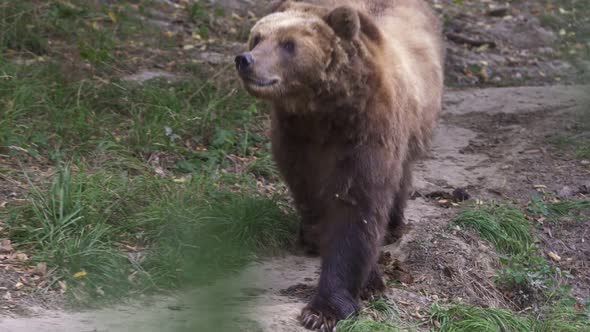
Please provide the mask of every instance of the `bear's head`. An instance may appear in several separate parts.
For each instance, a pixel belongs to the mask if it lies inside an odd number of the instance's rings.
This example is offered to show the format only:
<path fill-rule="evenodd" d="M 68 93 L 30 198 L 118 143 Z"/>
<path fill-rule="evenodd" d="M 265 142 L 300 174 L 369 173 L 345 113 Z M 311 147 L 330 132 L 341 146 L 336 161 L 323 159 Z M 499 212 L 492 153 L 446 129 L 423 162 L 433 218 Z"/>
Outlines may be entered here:
<path fill-rule="evenodd" d="M 264 17 L 252 28 L 248 44 L 249 51 L 235 57 L 236 68 L 246 90 L 253 96 L 273 101 L 279 101 L 294 97 L 298 98 L 335 90 L 342 89 L 343 80 L 349 82 L 360 78 L 358 68 L 363 46 L 361 39 L 366 40 L 369 31 L 369 40 L 371 31 L 362 26 L 368 18 L 364 17 L 357 11 L 348 7 L 339 7 L 330 11 L 323 7 L 299 5 L 295 5 Z"/>

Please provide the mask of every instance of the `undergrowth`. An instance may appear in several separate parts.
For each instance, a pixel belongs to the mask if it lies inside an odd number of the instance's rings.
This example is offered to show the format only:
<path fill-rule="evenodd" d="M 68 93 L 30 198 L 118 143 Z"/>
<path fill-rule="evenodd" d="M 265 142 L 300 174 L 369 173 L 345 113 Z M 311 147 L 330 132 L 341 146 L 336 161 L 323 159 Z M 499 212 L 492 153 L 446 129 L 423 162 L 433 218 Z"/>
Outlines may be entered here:
<path fill-rule="evenodd" d="M 403 330 L 387 322 L 375 321 L 370 319 L 356 318 L 341 321 L 337 324 L 336 331 L 339 332 L 399 332 L 403 331 Z"/>
<path fill-rule="evenodd" d="M 465 210 L 454 218 L 453 223 L 469 228 L 475 231 L 485 240 L 492 244 L 499 254 L 499 260 L 501 267 L 494 278 L 495 283 L 509 294 L 512 302 L 520 308 L 524 308 L 533 303 L 547 303 L 568 295 L 569 288 L 561 280 L 568 275 L 567 271 L 562 271 L 556 266 L 549 263 L 545 257 L 541 255 L 533 235 L 533 230 L 525 214 L 515 206 L 504 203 L 491 202 L 474 206 Z"/>
<path fill-rule="evenodd" d="M 571 304 L 557 306 L 546 309 L 540 317 L 496 308 L 484 308 L 463 304 L 457 304 L 444 307 L 437 305 L 431 306 L 431 320 L 436 323 L 439 332 L 470 332 L 474 331 L 489 332 L 505 331 L 516 332 L 548 332 L 552 331 L 569 332 L 581 332 L 590 330 L 590 308 L 573 309 Z"/>
<path fill-rule="evenodd" d="M 257 158 L 257 163 L 250 166 L 252 171 L 262 174 L 273 174 L 274 170 L 268 158 L 268 149 L 260 144 L 263 140 L 260 118 L 264 116 L 258 109 L 257 104 L 243 92 L 219 89 L 206 82 L 194 81 L 179 83 L 171 85 L 164 82 L 152 82 L 142 86 L 137 86 L 121 82 L 69 81 L 65 78 L 57 65 L 51 64 L 24 67 L 0 61 L 0 105 L 4 110 L 4 115 L 0 121 L 0 149 L 10 153 L 17 147 L 35 156 L 47 155 L 55 161 L 70 157 L 83 156 L 101 149 L 107 149 L 109 153 L 129 151 L 135 157 L 144 158 L 155 152 L 165 152 L 178 156 L 176 166 L 179 170 L 189 172 L 227 162 L 225 155 L 233 153 Z"/>
<path fill-rule="evenodd" d="M 57 268 L 55 279 L 65 281 L 79 301 L 96 301 L 96 297 L 121 297 L 132 292 L 206 284 L 225 276 L 252 261 L 289 248 L 295 232 L 295 223 L 291 214 L 274 199 L 263 197 L 251 191 L 231 192 L 205 177 L 195 177 L 181 184 L 168 179 L 159 179 L 147 174 L 130 177 L 103 171 L 90 174 L 83 170 L 73 172 L 71 166 L 66 165 L 55 173 L 48 188 L 41 188 L 31 183 L 31 192 L 25 204 L 12 207 L 5 226 L 8 236 L 24 248 L 35 253 L 33 260 Z"/>
<path fill-rule="evenodd" d="M 552 222 L 556 223 L 566 216 L 577 220 L 583 220 L 584 214 L 590 211 L 590 199 L 584 199 L 560 198 L 550 195 L 543 197 L 537 194 L 534 195 L 533 194 L 528 205 L 528 210 L 534 215 L 545 218 Z"/>
<path fill-rule="evenodd" d="M 0 153 L 21 162 L 18 170 L 0 164 L 0 174 L 29 189 L 23 201 L 11 202 L 2 211 L 1 235 L 12 240 L 16 248 L 31 254 L 31 263 L 47 263 L 51 271 L 49 287 L 66 289 L 76 304 L 94 304 L 134 294 L 202 285 L 231 276 L 247 264 L 289 248 L 295 232 L 295 218 L 280 195 L 261 195 L 256 186 L 278 178 L 264 134 L 266 115 L 259 104 L 240 90 L 195 77 L 173 83 L 155 80 L 138 85 L 116 77 L 134 58 L 125 52 L 147 47 L 136 40 L 169 48 L 174 42 L 140 22 L 126 3 L 78 1 L 0 1 Z M 555 281 L 562 273 L 540 256 L 524 213 L 506 204 L 486 204 L 462 212 L 454 222 L 474 230 L 498 250 L 503 265 L 495 282 L 513 290 L 532 289 L 543 294 L 559 292 Z M 540 318 L 498 309 L 465 306 L 433 307 L 431 320 L 437 322 L 441 331 L 588 331 L 588 308 L 578 309 L 559 293 L 559 305 L 542 309 Z M 348 332 L 412 330 L 401 321 L 395 303 L 383 298 L 371 300 L 358 317 L 339 322 L 337 330 Z M 530 209 L 554 219 L 588 207 L 587 203 L 561 200 L 552 204 L 532 202 Z M 576 132 L 555 144 L 571 147 L 578 158 L 588 158 L 584 121 Z M 208 16 L 199 2 L 187 8 L 187 18 L 198 27 L 198 36 L 208 38 Z M 52 172 L 50 177 L 32 171 L 41 165 Z M 224 304 L 214 306 L 225 321 Z"/>
<path fill-rule="evenodd" d="M 0 155 L 12 164 L 0 166 L 1 176 L 27 190 L 23 200 L 10 201 L 0 212 L 0 238 L 9 238 L 16 249 L 30 254 L 30 264 L 46 263 L 50 272 L 41 291 L 65 291 L 73 301 L 72 305 L 93 305 L 141 293 L 207 284 L 228 277 L 247 264 L 290 247 L 295 225 L 291 211 L 283 202 L 282 191 L 272 187 L 262 195 L 257 189 L 278 178 L 264 133 L 267 116 L 256 101 L 241 90 L 198 76 L 169 81 L 156 79 L 141 83 L 125 80 L 124 76 L 137 70 L 137 66 L 160 66 L 164 54 L 176 54 L 176 43 L 171 36 L 141 19 L 140 13 L 151 8 L 150 1 L 125 2 L 65 1 L 0 1 Z M 197 4 L 187 14 L 205 38 L 209 18 Z M 201 72 L 199 65 L 191 63 L 193 75 Z M 157 58 L 145 49 L 157 48 Z"/>
<path fill-rule="evenodd" d="M 477 206 L 466 210 L 459 214 L 452 222 L 462 226 L 468 227 L 478 232 L 482 238 L 491 243 L 500 253 L 508 255 L 526 254 L 530 251 L 534 244 L 534 240 L 531 234 L 531 228 L 528 221 L 525 216 L 518 208 L 504 204 L 491 203 Z"/>

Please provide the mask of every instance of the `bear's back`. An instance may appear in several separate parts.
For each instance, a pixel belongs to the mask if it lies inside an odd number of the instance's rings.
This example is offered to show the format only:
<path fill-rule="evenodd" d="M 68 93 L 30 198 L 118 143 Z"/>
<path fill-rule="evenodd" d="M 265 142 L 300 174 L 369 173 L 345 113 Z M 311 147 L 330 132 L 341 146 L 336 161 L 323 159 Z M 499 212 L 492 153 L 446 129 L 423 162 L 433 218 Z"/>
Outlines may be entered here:
<path fill-rule="evenodd" d="M 423 0 L 368 0 L 366 4 L 387 2 L 393 5 L 377 13 L 370 13 L 383 34 L 385 58 L 390 64 L 382 68 L 388 72 L 386 76 L 391 78 L 393 86 L 403 91 L 405 96 L 410 99 L 408 109 L 404 110 L 405 123 L 409 126 L 411 150 L 418 154 L 427 148 L 442 103 L 443 81 L 443 49 L 440 25 L 437 18 Z"/>
<path fill-rule="evenodd" d="M 383 38 L 381 48 L 382 55 L 379 66 L 387 84 L 397 91 L 394 98 L 405 99 L 393 101 L 393 104 L 404 105 L 402 110 L 396 109 L 391 112 L 402 112 L 401 116 L 408 132 L 413 150 L 418 153 L 426 148 L 441 107 L 443 84 L 443 48 L 441 36 L 441 29 L 439 21 L 427 4 L 422 0 L 303 0 L 305 2 L 332 8 L 343 6 L 349 6 L 356 9 L 370 17 L 381 32 Z"/>

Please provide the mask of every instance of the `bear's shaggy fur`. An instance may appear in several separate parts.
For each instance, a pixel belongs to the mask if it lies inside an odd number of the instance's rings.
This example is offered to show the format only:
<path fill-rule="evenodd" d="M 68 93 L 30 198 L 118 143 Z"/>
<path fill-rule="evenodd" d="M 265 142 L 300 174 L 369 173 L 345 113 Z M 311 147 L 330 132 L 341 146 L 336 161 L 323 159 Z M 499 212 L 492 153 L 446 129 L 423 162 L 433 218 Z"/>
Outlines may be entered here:
<path fill-rule="evenodd" d="M 442 50 L 438 20 L 421 0 L 314 0 L 305 2 L 282 1 L 276 5 L 275 12 L 261 19 L 252 29 L 249 44 L 250 51 L 236 57 L 237 69 L 247 91 L 254 96 L 271 101 L 273 107 L 271 135 L 273 156 L 302 217 L 300 240 L 309 252 L 319 251 L 322 259 L 322 270 L 317 291 L 312 300 L 303 310 L 300 318 L 304 326 L 310 329 L 332 330 L 337 322 L 359 310 L 359 299 L 363 294 L 382 290 L 384 286 L 377 265 L 378 248 L 387 233 L 396 231 L 401 225 L 411 179 L 412 164 L 427 147 L 440 108 L 443 83 Z"/>

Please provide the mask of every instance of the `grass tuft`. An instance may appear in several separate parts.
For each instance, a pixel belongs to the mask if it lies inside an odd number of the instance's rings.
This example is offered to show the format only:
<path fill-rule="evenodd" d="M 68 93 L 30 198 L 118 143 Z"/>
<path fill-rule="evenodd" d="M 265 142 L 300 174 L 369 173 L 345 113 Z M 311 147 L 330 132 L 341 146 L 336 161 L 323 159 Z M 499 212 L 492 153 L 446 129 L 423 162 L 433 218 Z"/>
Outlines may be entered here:
<path fill-rule="evenodd" d="M 551 332 L 555 331 L 564 332 L 575 332 L 590 331 L 590 300 L 586 300 L 585 305 L 570 298 L 557 304 L 546 313 L 539 319 L 533 322 L 533 332 Z"/>
<path fill-rule="evenodd" d="M 472 207 L 462 212 L 452 221 L 456 224 L 471 228 L 479 233 L 481 237 L 491 243 L 500 254 L 499 260 L 502 265 L 494 279 L 495 283 L 512 296 L 511 301 L 521 308 L 525 308 L 538 301 L 551 300 L 567 293 L 567 289 L 560 283 L 561 277 L 568 275 L 555 266 L 550 264 L 545 257 L 540 255 L 533 236 L 531 227 L 523 212 L 511 205 L 495 203 L 490 203 Z"/>
<path fill-rule="evenodd" d="M 558 222 L 562 217 L 572 216 L 577 219 L 581 216 L 583 212 L 590 210 L 590 200 L 580 200 L 564 198 L 558 199 L 551 197 L 549 201 L 544 200 L 543 198 L 537 195 L 533 195 L 528 206 L 529 211 L 535 214 L 545 217 L 554 222 Z"/>
<path fill-rule="evenodd" d="M 20 246 L 35 252 L 34 261 L 45 262 L 50 266 L 57 268 L 57 278 L 73 285 L 81 286 L 92 294 L 99 286 L 107 295 L 115 295 L 120 290 L 108 286 L 103 289 L 102 285 L 113 285 L 113 281 L 117 281 L 117 286 L 125 286 L 120 283 L 126 280 L 127 274 L 126 268 L 127 260 L 124 254 L 114 247 L 112 241 L 116 228 L 108 222 L 104 201 L 99 201 L 93 206 L 89 206 L 89 200 L 97 196 L 100 188 L 82 183 L 72 175 L 71 166 L 66 166 L 55 174 L 48 188 L 44 190 L 30 182 L 31 190 L 26 205 L 13 209 L 6 223 L 6 227 L 11 238 L 18 242 Z M 80 290 L 74 286 L 72 290 L 76 292 Z"/>
<path fill-rule="evenodd" d="M 290 247 L 294 238 L 296 222 L 292 215 L 285 213 L 279 206 L 276 201 L 261 197 L 223 192 L 207 193 L 205 197 L 194 188 L 202 184 L 189 184 L 187 190 L 167 197 L 164 202 L 153 204 L 145 212 L 138 215 L 139 226 L 148 230 L 148 237 L 155 243 L 150 249 L 145 265 L 153 280 L 165 287 L 175 287 L 190 283 L 205 283 L 231 271 L 235 271 L 251 261 L 273 254 Z"/>
<path fill-rule="evenodd" d="M 534 240 L 531 234 L 530 226 L 525 216 L 519 209 L 505 204 L 492 203 L 472 207 L 460 213 L 453 221 L 455 224 L 470 228 L 478 232 L 482 238 L 491 243 L 500 253 L 507 254 L 525 254 L 530 251 L 534 244 Z"/>
<path fill-rule="evenodd" d="M 350 319 L 339 321 L 336 327 L 336 332 L 398 332 L 403 331 L 390 323 L 384 322 L 376 321 L 368 319 L 356 319 L 352 318 Z"/>
<path fill-rule="evenodd" d="M 366 311 L 379 321 L 396 321 L 398 317 L 398 313 L 396 309 L 396 304 L 390 300 L 386 298 L 382 297 L 378 297 L 369 301 L 366 306 L 365 311 Z"/>
<path fill-rule="evenodd" d="M 486 332 L 508 331 L 517 332 L 528 332 L 532 331 L 530 322 L 526 317 L 521 317 L 510 311 L 501 309 L 491 308 L 483 308 L 465 305 L 455 305 L 444 309 L 435 304 L 431 309 L 431 319 L 439 323 L 441 332 L 449 331 L 456 332 L 473 332 L 471 331 Z"/>
<path fill-rule="evenodd" d="M 436 304 L 431 307 L 431 320 L 435 322 L 441 332 L 469 332 L 473 331 L 484 332 L 511 331 L 509 332 L 547 332 L 551 331 L 578 332 L 588 331 L 590 327 L 590 322 L 588 319 L 588 312 L 578 311 L 576 313 L 572 306 L 558 308 L 554 308 L 543 314 L 535 317 L 516 313 L 508 310 L 493 308 L 484 308 L 463 304 L 456 304 L 444 308 Z"/>
<path fill-rule="evenodd" d="M 42 28 L 37 24 L 33 24 L 39 13 L 39 9 L 31 3 L 27 1 L 5 1 L 0 1 L 0 54 L 9 49 L 19 51 L 29 52 L 40 55 L 46 53 L 47 49 L 47 42 L 42 33 Z"/>
<path fill-rule="evenodd" d="M 35 253 L 34 260 L 57 268 L 55 279 L 65 281 L 79 301 L 93 300 L 97 295 L 116 298 L 135 290 L 158 289 L 208 283 L 230 274 L 253 260 L 266 257 L 290 246 L 296 230 L 295 217 L 281 207 L 277 200 L 259 196 L 249 191 L 229 192 L 213 181 L 214 177 L 210 175 L 180 183 L 145 174 L 131 176 L 107 171 L 92 173 L 82 170 L 74 172 L 72 166 L 66 165 L 57 171 L 46 188 L 31 184 L 32 189 L 25 204 L 10 207 L 6 230 L 17 246 Z"/>

